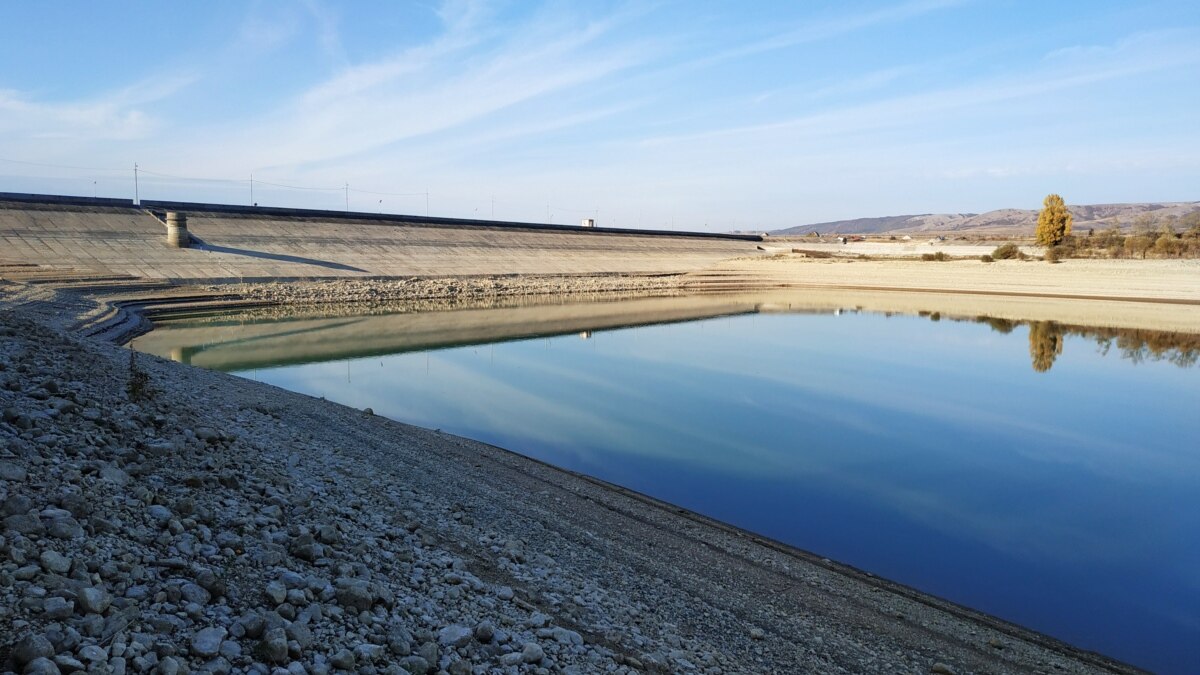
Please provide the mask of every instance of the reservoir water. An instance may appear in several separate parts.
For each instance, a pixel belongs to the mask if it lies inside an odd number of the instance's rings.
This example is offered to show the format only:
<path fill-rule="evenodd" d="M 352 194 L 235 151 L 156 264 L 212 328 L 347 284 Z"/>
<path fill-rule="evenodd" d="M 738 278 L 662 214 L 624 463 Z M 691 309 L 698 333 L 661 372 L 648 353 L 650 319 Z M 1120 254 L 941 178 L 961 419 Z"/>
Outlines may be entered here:
<path fill-rule="evenodd" d="M 1123 660 L 1162 672 L 1200 672 L 1200 368 L 1200 336 L 924 312 L 878 313 L 771 297 L 670 299 L 413 312 L 411 308 L 191 316 L 168 321 L 135 344 L 139 349 L 322 397 L 403 421 L 474 438 L 609 481 Z"/>

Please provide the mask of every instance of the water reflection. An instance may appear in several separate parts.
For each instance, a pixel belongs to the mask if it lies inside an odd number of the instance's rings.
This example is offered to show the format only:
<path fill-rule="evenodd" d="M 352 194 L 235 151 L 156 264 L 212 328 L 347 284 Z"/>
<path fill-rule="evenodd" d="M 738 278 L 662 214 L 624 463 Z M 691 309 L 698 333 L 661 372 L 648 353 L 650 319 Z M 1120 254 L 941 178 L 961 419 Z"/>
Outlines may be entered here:
<path fill-rule="evenodd" d="M 1098 345 L 1102 354 L 1108 354 L 1115 345 L 1120 356 L 1133 362 L 1165 361 L 1181 368 L 1190 368 L 1200 362 L 1200 334 L 1142 329 L 1066 325 L 1051 321 L 1018 321 L 981 316 L 974 320 L 988 325 L 996 332 L 1007 334 L 1022 324 L 1029 325 L 1029 346 L 1033 367 L 1036 372 L 1048 372 L 1063 351 L 1064 336 L 1073 335 L 1090 339 Z"/>
<path fill-rule="evenodd" d="M 1039 321 L 1029 324 L 1029 346 L 1033 369 L 1037 372 L 1046 372 L 1051 368 L 1055 360 L 1063 351 L 1063 335 L 1052 322 Z"/>
<path fill-rule="evenodd" d="M 783 298 L 798 300 L 795 296 L 728 295 L 724 296 L 629 298 L 608 302 L 546 303 L 546 299 L 525 299 L 526 304 L 508 305 L 489 301 L 481 306 L 424 301 L 418 304 L 386 305 L 367 308 L 349 306 L 294 308 L 257 308 L 244 311 L 165 317 L 159 329 L 135 341 L 138 349 L 180 362 L 217 370 L 232 371 L 416 351 L 574 333 L 586 341 L 597 331 L 746 314 L 831 314 L 835 316 L 872 312 L 894 317 L 904 312 L 865 309 L 862 305 L 824 306 L 820 301 L 784 302 Z M 1063 352 L 1066 336 L 1078 336 L 1094 341 L 1105 355 L 1115 346 L 1120 357 L 1134 362 L 1165 361 L 1186 369 L 1200 363 L 1200 335 L 1186 332 L 1064 324 L 1056 321 L 1008 319 L 985 315 L 961 316 L 920 309 L 911 313 L 937 323 L 943 319 L 983 323 L 999 334 L 1009 334 L 1019 327 L 1028 326 L 1029 351 L 1034 372 L 1048 372 Z"/>
<path fill-rule="evenodd" d="M 597 331 L 664 323 L 676 323 L 758 312 L 761 304 L 755 296 L 709 296 L 640 298 L 600 302 L 551 302 L 542 297 L 523 305 L 495 307 L 491 302 L 478 306 L 456 304 L 434 312 L 430 302 L 373 307 L 367 312 L 352 306 L 302 308 L 291 313 L 275 308 L 168 318 L 159 328 L 134 341 L 138 349 L 174 360 L 216 370 L 231 371 L 383 355 L 467 345 L 574 334 L 587 341 Z"/>

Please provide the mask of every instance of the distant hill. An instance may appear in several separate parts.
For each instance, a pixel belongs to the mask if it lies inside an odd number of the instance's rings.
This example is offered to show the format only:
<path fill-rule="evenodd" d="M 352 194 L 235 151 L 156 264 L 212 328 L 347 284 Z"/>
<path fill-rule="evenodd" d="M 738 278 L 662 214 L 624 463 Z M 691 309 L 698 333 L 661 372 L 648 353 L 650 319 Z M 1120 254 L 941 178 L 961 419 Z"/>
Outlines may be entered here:
<path fill-rule="evenodd" d="M 817 232 L 824 234 L 842 233 L 853 234 L 963 232 L 986 234 L 1029 235 L 1034 234 L 1038 210 L 1034 209 L 1000 209 L 980 214 L 965 213 L 953 214 L 925 214 L 864 218 L 808 224 L 772 231 L 771 235 L 799 235 Z M 1154 228 L 1172 216 L 1177 219 L 1200 211 L 1200 202 L 1166 202 L 1162 203 L 1135 203 L 1068 206 L 1074 217 L 1073 228 L 1077 231 L 1093 228 L 1099 230 L 1115 225 L 1127 229 L 1138 223 L 1140 218 Z"/>

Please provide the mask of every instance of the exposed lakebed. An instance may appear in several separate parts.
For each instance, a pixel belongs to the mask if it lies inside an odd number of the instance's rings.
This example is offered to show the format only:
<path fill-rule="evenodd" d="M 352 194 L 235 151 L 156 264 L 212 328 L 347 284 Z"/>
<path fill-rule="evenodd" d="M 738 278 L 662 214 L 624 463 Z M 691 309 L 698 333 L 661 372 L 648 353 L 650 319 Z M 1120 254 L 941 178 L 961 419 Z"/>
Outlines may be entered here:
<path fill-rule="evenodd" d="M 971 317 L 873 313 L 738 296 L 654 299 L 413 312 L 395 308 L 247 312 L 171 319 L 135 343 L 140 349 L 323 397 L 395 419 L 470 437 L 600 478 L 1148 668 L 1182 672 L 1200 659 L 1200 369 L 1194 368 L 1200 341 L 1195 335 Z"/>

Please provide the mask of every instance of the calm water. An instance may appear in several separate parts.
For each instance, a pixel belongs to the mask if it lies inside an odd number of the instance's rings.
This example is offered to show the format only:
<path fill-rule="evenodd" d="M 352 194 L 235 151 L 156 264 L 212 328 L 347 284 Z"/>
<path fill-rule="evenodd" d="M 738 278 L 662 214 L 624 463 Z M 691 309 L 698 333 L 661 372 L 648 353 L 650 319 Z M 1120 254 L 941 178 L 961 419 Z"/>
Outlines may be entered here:
<path fill-rule="evenodd" d="M 181 322 L 154 332 L 151 349 L 360 408 L 372 407 L 377 414 L 482 440 L 614 482 L 1139 665 L 1166 672 L 1200 672 L 1200 368 L 1194 368 L 1196 338 L 1139 332 L 1116 334 L 1038 324 L 857 313 L 755 313 L 753 307 L 711 309 L 712 319 L 587 331 L 585 318 L 551 327 L 568 335 L 533 337 L 546 325 L 479 330 L 492 319 L 473 317 L 460 335 L 440 335 L 437 349 L 388 339 L 416 331 L 349 317 L 322 320 Z"/>

